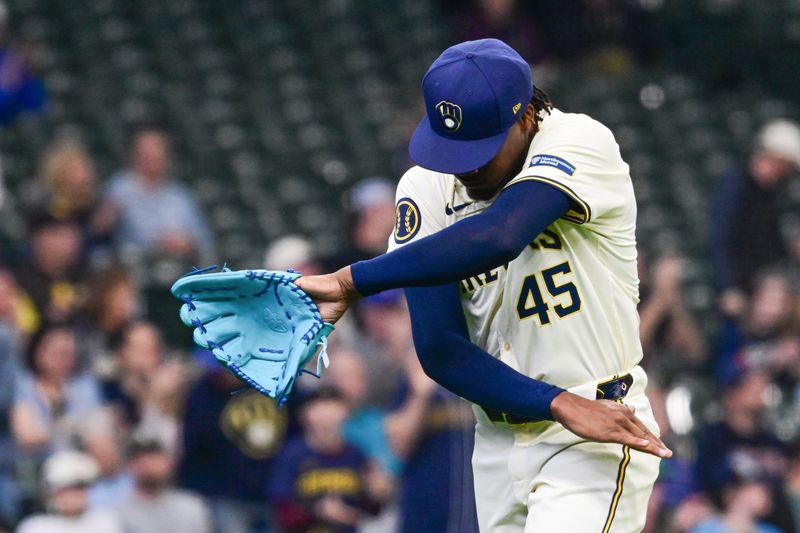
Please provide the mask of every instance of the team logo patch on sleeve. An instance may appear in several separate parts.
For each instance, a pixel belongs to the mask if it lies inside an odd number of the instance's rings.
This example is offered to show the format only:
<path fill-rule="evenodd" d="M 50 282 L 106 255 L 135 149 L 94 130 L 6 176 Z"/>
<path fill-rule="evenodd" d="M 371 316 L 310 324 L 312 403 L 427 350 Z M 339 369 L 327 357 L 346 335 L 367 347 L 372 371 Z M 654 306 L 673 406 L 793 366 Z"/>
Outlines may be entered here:
<path fill-rule="evenodd" d="M 576 167 L 565 160 L 556 156 L 541 154 L 533 156 L 528 167 L 541 166 L 550 166 L 560 170 L 571 176 L 574 174 Z"/>
<path fill-rule="evenodd" d="M 406 242 L 415 236 L 418 232 L 421 226 L 421 217 L 419 209 L 416 203 L 409 198 L 401 198 L 396 205 L 396 218 L 394 236 L 395 242 L 400 243 Z"/>

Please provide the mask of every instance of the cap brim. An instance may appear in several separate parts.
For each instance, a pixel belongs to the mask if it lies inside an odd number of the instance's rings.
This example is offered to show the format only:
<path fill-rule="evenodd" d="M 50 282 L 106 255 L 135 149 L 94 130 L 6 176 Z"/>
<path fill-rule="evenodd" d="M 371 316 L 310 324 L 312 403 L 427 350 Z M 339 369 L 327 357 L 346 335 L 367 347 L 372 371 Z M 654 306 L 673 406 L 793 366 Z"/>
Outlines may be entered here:
<path fill-rule="evenodd" d="M 438 172 L 450 174 L 463 174 L 471 172 L 487 164 L 497 153 L 504 143 L 509 130 L 488 138 L 473 140 L 452 140 L 441 136 L 432 129 L 427 117 L 423 117 L 415 131 L 409 143 L 409 157 L 421 167 Z"/>

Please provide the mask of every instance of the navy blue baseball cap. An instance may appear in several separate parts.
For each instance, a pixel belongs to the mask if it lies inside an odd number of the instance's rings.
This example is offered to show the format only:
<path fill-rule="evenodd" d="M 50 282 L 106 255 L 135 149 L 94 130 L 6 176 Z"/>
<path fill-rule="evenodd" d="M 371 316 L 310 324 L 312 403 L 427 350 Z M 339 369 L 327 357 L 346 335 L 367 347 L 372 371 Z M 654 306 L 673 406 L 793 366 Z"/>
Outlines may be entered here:
<path fill-rule="evenodd" d="M 421 167 L 448 174 L 464 174 L 484 166 L 495 156 L 504 143 L 510 128 L 523 114 L 532 96 L 533 90 L 530 66 L 516 51 L 502 41 L 495 39 L 484 39 L 460 43 L 447 49 L 433 62 L 423 79 L 422 86 L 427 114 L 419 124 L 409 143 L 409 156 Z"/>

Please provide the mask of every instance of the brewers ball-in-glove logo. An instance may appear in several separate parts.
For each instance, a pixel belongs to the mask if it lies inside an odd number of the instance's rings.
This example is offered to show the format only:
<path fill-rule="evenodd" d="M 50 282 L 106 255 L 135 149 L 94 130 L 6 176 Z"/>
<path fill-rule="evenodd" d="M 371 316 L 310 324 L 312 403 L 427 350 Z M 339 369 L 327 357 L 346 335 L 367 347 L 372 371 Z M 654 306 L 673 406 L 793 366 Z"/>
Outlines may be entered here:
<path fill-rule="evenodd" d="M 462 123 L 462 109 L 456 104 L 445 101 L 440 101 L 435 107 L 441 119 L 444 128 L 449 132 L 454 132 L 458 130 Z"/>
<path fill-rule="evenodd" d="M 418 207 L 414 201 L 409 198 L 401 198 L 396 205 L 396 219 L 394 235 L 395 242 L 402 243 L 414 237 L 419 231 L 421 224 L 421 216 Z"/>
<path fill-rule="evenodd" d="M 254 390 L 245 390 L 231 397 L 220 414 L 219 423 L 224 436 L 238 448 L 246 456 L 255 459 L 264 459 L 273 455 L 284 440 L 287 424 L 287 415 L 285 410 L 279 409 L 275 403 Z"/>

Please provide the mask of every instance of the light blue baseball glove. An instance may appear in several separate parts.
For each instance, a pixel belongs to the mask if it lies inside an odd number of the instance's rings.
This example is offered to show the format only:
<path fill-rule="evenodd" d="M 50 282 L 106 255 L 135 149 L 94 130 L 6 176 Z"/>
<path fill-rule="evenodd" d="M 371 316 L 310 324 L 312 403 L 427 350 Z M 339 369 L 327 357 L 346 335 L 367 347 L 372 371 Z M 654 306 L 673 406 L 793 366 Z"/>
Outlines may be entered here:
<path fill-rule="evenodd" d="M 214 266 L 203 269 L 196 269 L 177 280 L 171 289 L 172 294 L 185 303 L 180 310 L 180 318 L 186 325 L 194 328 L 193 341 L 202 347 L 210 349 L 218 361 L 234 374 L 260 392 L 283 404 L 291 392 L 295 380 L 303 371 L 305 365 L 319 352 L 316 376 L 330 363 L 326 352 L 327 337 L 335 327 L 324 322 L 316 305 L 306 293 L 294 284 L 300 273 L 260 270 L 233 271 L 225 267 L 217 273 Z"/>

